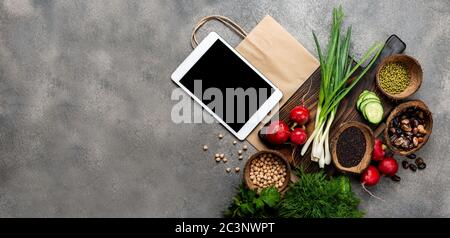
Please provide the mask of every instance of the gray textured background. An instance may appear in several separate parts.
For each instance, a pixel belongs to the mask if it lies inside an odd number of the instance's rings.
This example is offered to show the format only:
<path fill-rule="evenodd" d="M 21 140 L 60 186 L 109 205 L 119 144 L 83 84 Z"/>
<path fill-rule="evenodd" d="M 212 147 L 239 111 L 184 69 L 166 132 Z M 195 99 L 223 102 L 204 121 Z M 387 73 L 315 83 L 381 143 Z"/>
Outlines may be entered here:
<path fill-rule="evenodd" d="M 449 156 L 450 74 L 450 2 L 446 0 L 436 1 L 347 1 L 340 2 L 314 1 L 125 1 L 114 0 L 94 1 L 0 0 L 0 217 L 45 217 L 49 216 L 88 217 L 110 216 L 191 217 L 218 217 L 227 205 L 241 179 L 241 174 L 226 174 L 224 165 L 213 162 L 211 156 L 215 151 L 233 152 L 231 166 L 243 166 L 235 158 L 236 148 L 230 142 L 234 139 L 219 124 L 174 124 L 171 120 L 171 108 L 177 102 L 170 99 L 172 92 L 176 87 L 170 80 L 170 74 L 190 52 L 189 36 L 195 21 L 208 14 L 221 14 L 231 17 L 248 30 L 252 29 L 264 15 L 270 14 L 307 48 L 316 55 L 311 34 L 313 28 L 322 40 L 328 35 L 331 9 L 341 2 L 347 15 L 346 23 L 353 25 L 353 52 L 358 56 L 375 41 L 385 41 L 390 34 L 397 33 L 407 44 L 407 53 L 417 58 L 422 64 L 424 71 L 424 82 L 421 89 L 414 97 L 421 98 L 431 107 L 435 117 L 434 133 L 429 142 L 420 153 L 428 163 L 427 170 L 414 173 L 400 169 L 401 184 L 385 179 L 372 191 L 385 199 L 384 203 L 367 196 L 355 181 L 354 189 L 363 199 L 361 207 L 369 217 L 435 217 L 450 216 L 450 164 Z M 211 22 L 200 33 L 201 37 L 211 30 L 216 31 L 236 46 L 240 39 L 220 25 Z M 205 154 L 200 147 L 207 142 L 211 149 Z M 223 131 L 225 138 L 218 142 L 216 134 Z"/>

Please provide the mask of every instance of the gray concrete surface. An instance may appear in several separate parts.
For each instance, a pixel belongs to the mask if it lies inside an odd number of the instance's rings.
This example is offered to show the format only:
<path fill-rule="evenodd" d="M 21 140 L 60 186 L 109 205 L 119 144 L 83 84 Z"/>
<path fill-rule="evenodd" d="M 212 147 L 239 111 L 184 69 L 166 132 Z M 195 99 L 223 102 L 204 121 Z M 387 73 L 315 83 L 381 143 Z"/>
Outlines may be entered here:
<path fill-rule="evenodd" d="M 217 165 L 210 156 L 217 151 L 233 154 L 232 166 L 242 166 L 244 162 L 237 162 L 231 135 L 218 124 L 174 124 L 171 119 L 171 109 L 177 102 L 170 99 L 175 86 L 170 80 L 170 74 L 190 52 L 189 37 L 195 21 L 208 14 L 221 14 L 232 18 L 250 31 L 265 14 L 270 14 L 309 50 L 316 54 L 310 30 L 315 29 L 321 39 L 325 39 L 329 31 L 331 8 L 342 2 L 347 17 L 345 23 L 353 25 L 353 51 L 357 57 L 375 41 L 385 41 L 390 34 L 396 33 L 408 44 L 407 53 L 416 57 L 422 64 L 424 71 L 424 82 L 421 89 L 414 97 L 423 99 L 434 112 L 434 135 L 420 153 L 428 164 L 427 170 L 414 173 L 400 169 L 401 184 L 385 179 L 372 191 L 387 202 L 382 202 L 369 197 L 355 181 L 354 189 L 362 198 L 361 209 L 367 212 L 367 217 L 450 217 L 450 162 L 449 158 L 450 86 L 450 2 L 446 0 L 436 1 L 286 1 L 149 1 L 96 0 L 88 1 L 17 0 L 2 0 L 0 4 L 0 217 L 218 217 L 229 202 L 242 175 L 226 174 L 224 165 Z M 201 37 L 213 29 L 236 46 L 240 39 L 220 25 L 211 22 L 200 33 Z M 211 149 L 205 153 L 200 147 L 206 142 Z M 225 139 L 218 141 L 216 135 L 221 132 L 225 134 Z"/>

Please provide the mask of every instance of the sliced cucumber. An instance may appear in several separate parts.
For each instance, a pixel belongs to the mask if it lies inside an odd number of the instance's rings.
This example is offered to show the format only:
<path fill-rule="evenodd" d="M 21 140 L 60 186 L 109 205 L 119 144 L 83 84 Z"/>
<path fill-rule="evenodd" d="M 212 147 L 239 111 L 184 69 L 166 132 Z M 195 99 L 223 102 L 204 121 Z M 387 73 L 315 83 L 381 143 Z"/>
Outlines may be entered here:
<path fill-rule="evenodd" d="M 361 102 L 364 101 L 364 97 L 369 93 L 370 93 L 370 91 L 364 90 L 360 95 L 358 98 L 357 103 L 357 108 L 359 109 Z"/>
<path fill-rule="evenodd" d="M 380 123 L 383 117 L 383 113 L 384 113 L 380 98 L 373 92 L 366 90 L 364 90 L 358 97 L 356 105 L 358 109 L 362 114 L 366 120 L 373 124 L 377 124 Z"/>
<path fill-rule="evenodd" d="M 363 113 L 368 121 L 373 124 L 377 124 L 380 123 L 383 117 L 384 110 L 383 109 L 382 105 L 378 102 L 370 102 L 366 104 L 365 105 L 363 109 Z"/>
<path fill-rule="evenodd" d="M 375 99 L 380 100 L 378 96 L 376 94 L 372 93 L 368 93 L 364 95 L 362 99 L 362 100 L 371 99 Z"/>
<path fill-rule="evenodd" d="M 377 102 L 375 103 L 379 103 L 381 102 L 377 99 L 369 99 L 362 101 L 362 103 L 360 105 L 360 106 L 359 110 L 363 112 L 365 107 L 368 103 Z"/>

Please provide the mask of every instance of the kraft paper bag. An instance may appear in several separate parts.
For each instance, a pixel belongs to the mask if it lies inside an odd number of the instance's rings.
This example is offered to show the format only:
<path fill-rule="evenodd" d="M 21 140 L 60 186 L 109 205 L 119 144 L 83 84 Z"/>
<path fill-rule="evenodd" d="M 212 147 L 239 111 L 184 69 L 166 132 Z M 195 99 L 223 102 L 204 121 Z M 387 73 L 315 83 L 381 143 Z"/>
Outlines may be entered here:
<path fill-rule="evenodd" d="M 318 60 L 307 50 L 289 33 L 278 23 L 270 16 L 266 16 L 244 39 L 235 49 L 283 92 L 283 97 L 280 103 L 280 108 L 295 92 L 313 73 L 319 66 Z M 247 138 L 247 141 L 258 150 L 262 150 L 267 149 L 258 136 L 259 130 L 264 126 L 264 122 L 258 125 Z"/>
<path fill-rule="evenodd" d="M 211 15 L 200 20 L 194 28 L 191 37 L 191 44 L 194 49 L 198 43 L 196 36 L 196 32 L 207 22 L 211 20 L 216 20 L 224 24 L 243 38 L 243 40 L 235 49 L 283 92 L 283 97 L 280 102 L 280 108 L 312 74 L 319 66 L 318 60 L 312 55 L 291 35 L 279 24 L 270 16 L 265 16 L 261 22 L 248 34 L 237 24 L 230 19 L 226 17 L 218 15 Z M 272 115 L 268 115 L 265 120 L 257 126 L 247 138 L 247 141 L 258 150 L 262 150 L 267 149 L 258 136 L 258 132 Z M 273 114 L 278 111 L 274 109 L 271 113 Z"/>

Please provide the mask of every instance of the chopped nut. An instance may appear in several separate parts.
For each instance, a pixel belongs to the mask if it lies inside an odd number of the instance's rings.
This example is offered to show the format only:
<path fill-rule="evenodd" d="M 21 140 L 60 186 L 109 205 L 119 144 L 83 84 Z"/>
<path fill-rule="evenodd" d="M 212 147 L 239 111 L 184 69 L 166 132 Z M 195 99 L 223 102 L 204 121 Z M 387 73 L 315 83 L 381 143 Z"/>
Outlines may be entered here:
<path fill-rule="evenodd" d="M 418 128 L 418 132 L 422 134 L 426 134 L 427 132 L 423 125 L 418 125 L 417 130 Z"/>
<path fill-rule="evenodd" d="M 221 157 L 220 156 L 217 152 L 215 155 L 215 158 Z"/>
<path fill-rule="evenodd" d="M 403 144 L 405 140 L 401 137 L 399 138 L 397 138 L 394 142 L 395 145 L 398 146 L 402 145 Z"/>
<path fill-rule="evenodd" d="M 220 133 L 218 136 L 219 139 L 222 139 L 224 137 L 223 134 Z"/>
<path fill-rule="evenodd" d="M 207 151 L 208 150 L 208 146 L 206 145 L 204 145 L 203 148 L 204 151 Z"/>
<path fill-rule="evenodd" d="M 231 172 L 231 168 L 227 168 L 226 171 L 226 172 L 230 173 L 228 172 Z"/>
<path fill-rule="evenodd" d="M 413 143 L 415 147 L 417 147 L 419 143 L 418 138 L 416 137 L 413 138 Z"/>
<path fill-rule="evenodd" d="M 402 124 L 401 127 L 402 130 L 406 132 L 410 132 L 412 129 L 410 125 L 408 124 Z M 405 120 L 407 120 L 406 118 Z"/>
<path fill-rule="evenodd" d="M 246 145 L 245 146 L 244 144 L 243 149 L 245 152 L 248 148 L 248 146 Z"/>
<path fill-rule="evenodd" d="M 233 145 L 236 145 L 237 143 L 237 141 L 235 139 L 233 142 Z"/>
<path fill-rule="evenodd" d="M 215 157 L 215 160 L 216 162 L 220 162 L 221 159 L 217 157 L 216 159 Z"/>
<path fill-rule="evenodd" d="M 227 158 L 223 158 L 223 162 L 226 163 L 228 162 Z"/>
<path fill-rule="evenodd" d="M 238 150 L 238 154 L 241 155 L 243 153 L 242 150 Z"/>
<path fill-rule="evenodd" d="M 218 156 L 222 159 L 223 159 L 225 155 L 223 153 Z"/>
<path fill-rule="evenodd" d="M 237 174 L 240 170 L 240 168 L 238 167 L 237 168 L 236 166 L 235 171 Z"/>
<path fill-rule="evenodd" d="M 243 158 L 242 154 L 241 156 L 240 154 L 238 157 L 239 160 L 242 160 Z"/>

